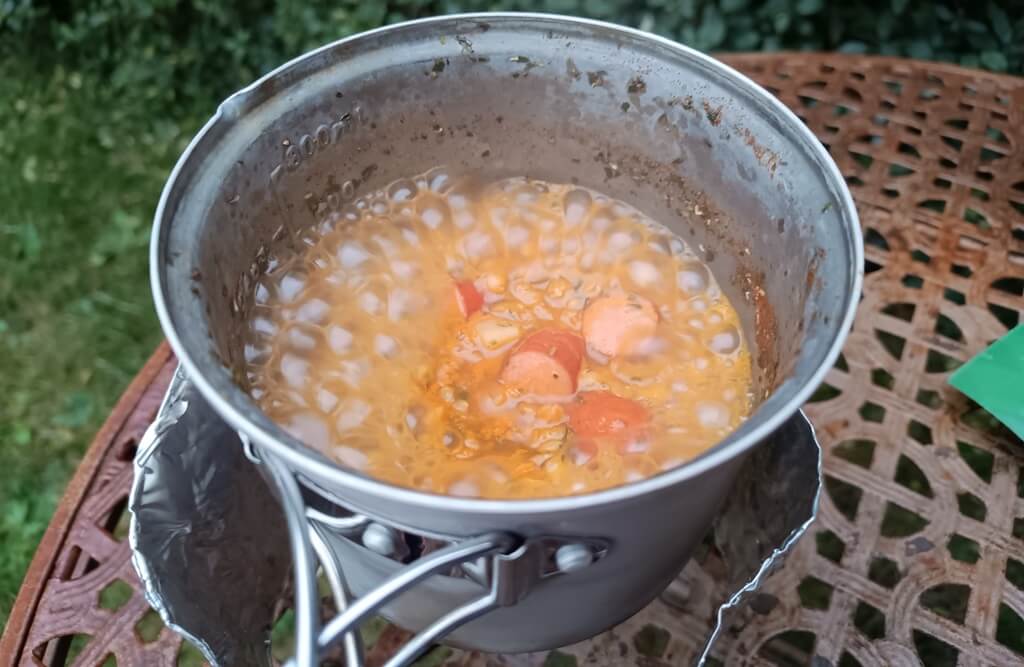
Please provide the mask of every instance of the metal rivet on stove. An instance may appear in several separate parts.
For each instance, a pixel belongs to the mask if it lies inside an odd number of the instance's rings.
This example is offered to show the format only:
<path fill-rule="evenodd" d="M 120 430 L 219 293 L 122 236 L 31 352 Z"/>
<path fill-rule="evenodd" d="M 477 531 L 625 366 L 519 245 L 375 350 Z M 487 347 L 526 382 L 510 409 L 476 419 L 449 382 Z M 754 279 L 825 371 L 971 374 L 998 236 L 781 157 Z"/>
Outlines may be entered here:
<path fill-rule="evenodd" d="M 398 532 L 389 527 L 376 523 L 371 523 L 365 529 L 362 536 L 362 542 L 369 549 L 379 554 L 386 556 L 390 556 L 396 552 L 399 538 Z"/>
<path fill-rule="evenodd" d="M 555 553 L 555 562 L 558 570 L 564 573 L 569 573 L 584 569 L 590 565 L 594 560 L 594 556 L 590 548 L 582 544 L 577 543 L 573 544 L 567 544 L 558 548 Z"/>

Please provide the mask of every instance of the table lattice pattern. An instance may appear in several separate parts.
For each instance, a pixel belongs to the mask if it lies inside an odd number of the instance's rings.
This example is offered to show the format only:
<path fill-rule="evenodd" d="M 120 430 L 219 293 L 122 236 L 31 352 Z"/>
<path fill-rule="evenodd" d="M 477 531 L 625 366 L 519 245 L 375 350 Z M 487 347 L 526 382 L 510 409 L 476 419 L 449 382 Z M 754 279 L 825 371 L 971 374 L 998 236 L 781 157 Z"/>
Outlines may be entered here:
<path fill-rule="evenodd" d="M 866 286 L 854 328 L 839 362 L 807 408 L 825 450 L 826 488 L 818 521 L 760 593 L 740 624 L 718 645 L 715 658 L 727 665 L 798 664 L 845 667 L 876 665 L 1024 665 L 1024 444 L 946 383 L 950 371 L 1018 323 L 1024 310 L 1024 80 L 942 65 L 895 59 L 811 54 L 733 55 L 725 59 L 771 90 L 800 115 L 833 154 L 857 201 L 867 244 Z M 135 444 L 154 415 L 175 363 L 162 346 L 126 393 L 90 449 L 44 537 L 0 643 L 0 654 L 16 665 L 184 665 L 199 662 L 146 606 L 130 563 L 125 511 Z M 689 600 L 684 612 L 660 600 L 612 632 L 551 654 L 501 657 L 437 649 L 427 659 L 436 666 L 686 665 L 698 649 L 711 608 L 704 595 L 716 555 L 708 550 L 689 564 L 671 594 Z M 373 639 L 367 664 L 380 665 L 405 634 L 386 626 Z"/>

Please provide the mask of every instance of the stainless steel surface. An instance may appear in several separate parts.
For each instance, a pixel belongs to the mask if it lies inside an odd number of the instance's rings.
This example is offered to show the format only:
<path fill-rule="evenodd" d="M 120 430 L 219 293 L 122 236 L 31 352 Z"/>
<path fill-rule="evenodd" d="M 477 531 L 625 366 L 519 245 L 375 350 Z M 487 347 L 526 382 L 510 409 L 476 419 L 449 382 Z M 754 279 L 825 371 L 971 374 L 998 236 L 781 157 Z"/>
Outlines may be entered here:
<path fill-rule="evenodd" d="M 360 515 L 338 516 L 329 515 L 312 508 L 307 507 L 306 513 L 308 519 L 316 523 L 322 524 L 340 533 L 348 536 L 357 535 L 361 533 L 369 522 L 368 518 Z"/>
<path fill-rule="evenodd" d="M 266 664 L 272 609 L 286 577 L 288 550 L 282 508 L 276 505 L 240 446 L 228 446 L 234 435 L 179 372 L 174 379 L 166 401 L 137 454 L 137 473 L 130 500 L 132 558 L 146 588 L 147 598 L 166 621 L 198 645 L 213 665 Z M 666 603 L 698 610 L 707 604 L 714 613 L 695 616 L 707 620 L 708 650 L 718 635 L 729 627 L 768 572 L 778 566 L 788 549 L 815 517 L 820 489 L 820 449 L 807 419 L 797 413 L 745 462 L 736 487 L 745 491 L 734 494 L 716 518 L 709 536 L 722 556 L 714 578 L 724 582 L 722 599 L 690 600 L 685 578 L 676 579 L 661 595 Z M 512 586 L 498 585 L 493 563 L 478 567 L 462 564 L 468 578 L 448 576 L 447 566 L 426 565 L 443 572 L 407 590 L 396 605 L 383 613 L 409 627 L 434 625 L 399 656 L 404 660 L 464 618 L 515 602 L 542 577 L 577 577 L 587 571 L 565 567 L 555 575 L 538 556 L 541 550 L 517 551 L 496 565 L 510 569 Z M 351 523 L 318 520 L 327 514 L 307 510 L 305 523 L 295 502 L 288 506 L 294 525 L 307 529 L 310 543 L 340 611 L 352 608 L 351 579 L 380 596 L 379 582 L 403 571 L 402 565 L 362 547 Z M 560 543 L 546 539 L 546 550 L 587 548 L 595 558 L 608 558 L 610 545 L 590 542 Z M 343 636 L 348 665 L 358 667 L 363 657 L 358 632 L 351 631 Z M 351 623 L 336 620 L 323 631 L 322 645 L 333 644 Z M 449 635 L 448 642 L 477 636 L 472 624 Z M 306 562 L 297 577 L 315 579 L 315 563 Z M 309 633 L 304 657 L 314 655 L 318 637 Z M 383 564 L 378 581 L 365 573 Z M 453 599 L 453 591 L 468 590 L 465 599 Z M 670 534 L 678 523 L 655 527 Z M 406 582 L 424 570 L 405 572 Z M 247 483 L 228 483 L 247 475 Z M 451 609 L 461 604 L 461 611 L 453 617 Z M 400 604 L 410 597 L 414 604 Z"/>
<path fill-rule="evenodd" d="M 320 633 L 320 607 L 317 589 L 317 571 L 313 546 L 310 536 L 311 528 L 305 520 L 305 506 L 299 484 L 285 465 L 272 456 L 260 456 L 277 492 L 288 523 L 288 539 L 293 562 L 294 609 L 295 613 L 295 633 L 297 637 L 317 637 Z M 318 648 L 313 642 L 299 640 L 296 644 L 295 661 L 299 667 L 314 667 L 320 663 Z M 339 640 L 349 634 L 347 629 L 337 635 Z M 350 611 L 350 607 L 341 613 Z M 301 520 L 294 520 L 296 516 Z"/>
<path fill-rule="evenodd" d="M 861 284 L 862 248 L 856 213 L 841 176 L 818 141 L 788 110 L 749 80 L 711 58 L 653 35 L 590 21 L 538 15 L 484 15 L 430 19 L 378 30 L 324 47 L 286 65 L 227 100 L 191 144 L 172 174 L 157 209 L 152 248 L 153 291 L 164 331 L 197 388 L 226 421 L 337 504 L 389 526 L 427 536 L 468 537 L 497 530 L 530 539 L 544 534 L 572 539 L 605 538 L 613 545 L 606 557 L 572 576 L 545 578 L 517 606 L 500 609 L 456 632 L 455 642 L 494 651 L 520 651 L 561 645 L 585 638 L 634 613 L 657 595 L 681 568 L 728 494 L 748 452 L 782 425 L 812 392 L 837 355 L 853 314 Z M 439 164 L 488 176 L 525 175 L 554 181 L 569 178 L 627 201 L 674 229 L 704 253 L 742 314 L 747 335 L 763 345 L 758 358 L 760 388 L 768 395 L 751 418 L 718 446 L 685 466 L 642 481 L 586 496 L 511 502 L 453 498 L 396 488 L 340 467 L 297 442 L 264 417 L 232 378 L 240 353 L 239 336 L 254 278 L 269 253 L 287 252 L 295 233 L 356 194 Z M 417 630 L 456 605 L 434 606 L 465 596 L 449 585 L 392 609 Z M 351 588 L 362 595 L 396 563 L 370 561 L 352 550 Z M 746 299 L 761 289 L 774 310 L 775 336 L 757 336 L 770 314 Z"/>
<path fill-rule="evenodd" d="M 323 526 L 315 526 L 309 533 L 310 541 L 325 576 L 331 589 L 331 593 L 339 610 L 344 611 L 350 605 L 350 596 L 342 567 L 332 555 L 330 543 L 335 538 L 330 530 L 325 530 Z M 345 662 L 345 667 L 362 667 L 364 655 L 361 634 L 357 629 L 345 634 L 343 638 Z M 311 640 L 307 644 L 315 643 L 315 636 L 311 634 L 307 636 Z"/>

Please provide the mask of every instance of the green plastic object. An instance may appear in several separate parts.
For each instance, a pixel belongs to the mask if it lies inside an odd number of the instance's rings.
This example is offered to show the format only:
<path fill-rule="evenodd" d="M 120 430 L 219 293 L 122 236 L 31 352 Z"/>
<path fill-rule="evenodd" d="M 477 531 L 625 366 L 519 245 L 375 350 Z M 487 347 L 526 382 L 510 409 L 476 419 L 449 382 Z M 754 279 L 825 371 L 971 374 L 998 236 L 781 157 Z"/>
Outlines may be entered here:
<path fill-rule="evenodd" d="M 1021 324 L 963 365 L 950 376 L 949 383 L 981 406 L 1016 434 L 1018 438 L 1024 439 L 1024 324 Z"/>

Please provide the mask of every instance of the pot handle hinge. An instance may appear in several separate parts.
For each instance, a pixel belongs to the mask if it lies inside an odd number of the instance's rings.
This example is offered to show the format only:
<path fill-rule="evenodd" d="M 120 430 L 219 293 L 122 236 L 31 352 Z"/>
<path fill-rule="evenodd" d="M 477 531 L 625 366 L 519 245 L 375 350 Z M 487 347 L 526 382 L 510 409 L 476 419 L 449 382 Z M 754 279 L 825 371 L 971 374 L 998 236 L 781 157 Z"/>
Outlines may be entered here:
<path fill-rule="evenodd" d="M 380 611 L 383 606 L 432 575 L 449 572 L 455 566 L 460 566 L 467 576 L 482 587 L 480 596 L 448 612 L 414 636 L 386 662 L 385 667 L 401 667 L 409 665 L 434 643 L 459 627 L 497 608 L 514 605 L 525 597 L 534 583 L 545 576 L 535 557 L 537 550 L 509 533 L 492 532 L 456 542 L 415 560 L 370 591 L 354 600 L 349 594 L 335 543 L 347 539 L 346 534 L 365 528 L 370 520 L 358 516 L 344 519 L 342 523 L 326 521 L 327 517 L 305 504 L 299 482 L 286 464 L 265 451 L 258 451 L 243 438 L 249 457 L 265 467 L 276 487 L 286 515 L 294 569 L 296 635 L 294 656 L 285 667 L 315 667 L 325 652 L 339 644 L 343 643 L 346 663 L 350 667 L 363 667 L 363 651 L 358 632 L 360 624 Z M 321 628 L 317 578 L 317 565 L 323 568 L 339 613 Z"/>

